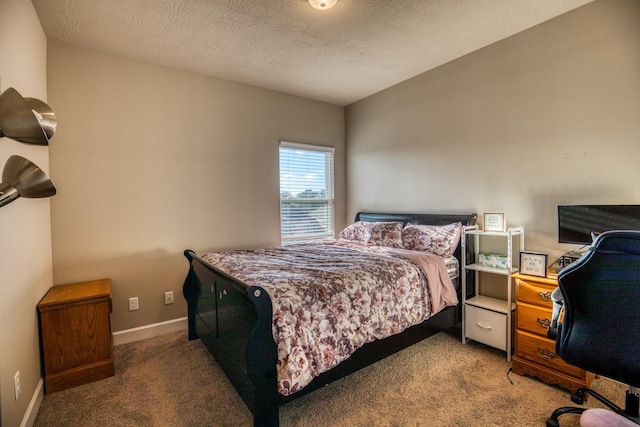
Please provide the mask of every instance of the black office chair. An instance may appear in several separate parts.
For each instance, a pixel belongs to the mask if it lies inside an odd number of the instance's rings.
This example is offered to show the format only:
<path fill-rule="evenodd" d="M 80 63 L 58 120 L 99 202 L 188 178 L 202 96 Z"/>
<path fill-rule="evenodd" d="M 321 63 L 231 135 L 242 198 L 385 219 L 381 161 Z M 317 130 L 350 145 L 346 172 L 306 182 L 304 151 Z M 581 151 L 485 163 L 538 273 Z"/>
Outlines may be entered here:
<path fill-rule="evenodd" d="M 571 398 L 574 403 L 582 404 L 586 393 L 591 395 L 619 415 L 639 425 L 639 397 L 635 388 L 640 386 L 640 231 L 608 231 L 599 235 L 585 254 L 577 261 L 560 271 L 558 275 L 559 286 L 553 294 L 554 312 L 548 336 L 556 340 L 556 353 L 566 362 L 590 372 L 619 381 L 629 386 L 624 410 L 591 389 L 582 388 Z M 564 407 L 555 410 L 546 423 L 547 427 L 559 426 L 558 417 L 566 413 L 584 413 L 585 408 Z M 563 318 L 558 322 L 562 310 Z"/>

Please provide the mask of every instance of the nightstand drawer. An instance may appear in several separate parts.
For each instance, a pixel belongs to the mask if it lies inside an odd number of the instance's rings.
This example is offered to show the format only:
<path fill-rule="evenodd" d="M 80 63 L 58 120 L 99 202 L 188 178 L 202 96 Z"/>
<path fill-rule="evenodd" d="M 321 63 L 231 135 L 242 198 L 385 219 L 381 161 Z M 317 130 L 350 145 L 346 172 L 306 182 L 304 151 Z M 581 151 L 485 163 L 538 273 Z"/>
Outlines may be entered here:
<path fill-rule="evenodd" d="M 518 278 L 517 298 L 518 302 L 524 302 L 536 305 L 550 309 L 552 309 L 552 305 L 551 294 L 555 288 L 555 286 L 545 286 L 541 284 L 533 283 Z"/>
<path fill-rule="evenodd" d="M 552 315 L 552 311 L 548 309 L 533 305 L 518 302 L 517 303 L 516 315 L 517 321 L 516 320 L 517 329 L 527 331 L 546 338 L 549 326 L 550 326 Z"/>
<path fill-rule="evenodd" d="M 555 341 L 550 339 L 541 337 L 517 330 L 516 335 L 517 346 L 516 347 L 516 355 L 524 359 L 534 362 L 539 365 L 544 366 L 573 377 L 579 378 L 583 378 L 585 374 L 584 370 L 564 362 L 555 352 Z"/>
<path fill-rule="evenodd" d="M 507 317 L 505 314 L 495 312 L 469 305 L 465 306 L 465 328 L 467 337 L 471 339 L 488 345 L 506 351 Z"/>

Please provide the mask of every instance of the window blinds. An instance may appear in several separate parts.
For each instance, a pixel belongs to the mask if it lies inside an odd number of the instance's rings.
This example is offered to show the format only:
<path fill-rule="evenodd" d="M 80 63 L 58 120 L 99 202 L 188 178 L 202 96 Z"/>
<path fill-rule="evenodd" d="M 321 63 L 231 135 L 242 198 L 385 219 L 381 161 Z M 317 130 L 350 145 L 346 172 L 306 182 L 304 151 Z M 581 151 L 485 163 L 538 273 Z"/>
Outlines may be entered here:
<path fill-rule="evenodd" d="M 334 148 L 281 141 L 279 151 L 280 169 L 281 240 L 283 245 L 330 238 L 334 238 Z"/>

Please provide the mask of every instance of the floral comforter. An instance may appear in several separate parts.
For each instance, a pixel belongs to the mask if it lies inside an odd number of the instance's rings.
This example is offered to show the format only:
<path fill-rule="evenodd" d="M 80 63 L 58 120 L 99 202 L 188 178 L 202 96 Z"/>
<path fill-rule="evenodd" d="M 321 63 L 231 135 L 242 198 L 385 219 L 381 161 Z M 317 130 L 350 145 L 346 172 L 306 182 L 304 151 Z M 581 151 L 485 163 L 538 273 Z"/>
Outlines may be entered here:
<path fill-rule="evenodd" d="M 249 286 L 259 285 L 269 293 L 273 307 L 273 334 L 278 347 L 277 375 L 279 393 L 286 396 L 299 391 L 315 377 L 342 362 L 365 343 L 399 333 L 407 328 L 428 318 L 445 306 L 458 304 L 457 296 L 442 258 L 428 253 L 383 247 L 364 246 L 339 240 L 320 244 L 307 244 L 273 248 L 210 253 L 201 257 L 218 268 L 239 279 Z"/>

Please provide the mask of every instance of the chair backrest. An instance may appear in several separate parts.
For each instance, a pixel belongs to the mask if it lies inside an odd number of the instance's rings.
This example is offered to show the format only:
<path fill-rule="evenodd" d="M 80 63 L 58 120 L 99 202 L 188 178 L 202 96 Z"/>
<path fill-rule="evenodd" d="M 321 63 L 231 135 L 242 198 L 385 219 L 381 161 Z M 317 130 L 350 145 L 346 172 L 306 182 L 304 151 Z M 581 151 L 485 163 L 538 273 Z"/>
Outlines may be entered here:
<path fill-rule="evenodd" d="M 585 255 L 559 273 L 558 280 L 564 301 L 564 316 L 556 337 L 556 352 L 566 362 L 586 370 L 636 387 L 640 387 L 640 231 L 607 231 L 597 237 Z"/>

